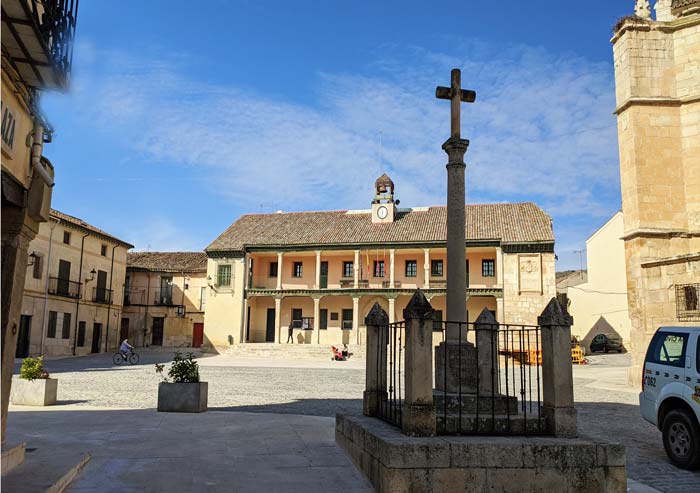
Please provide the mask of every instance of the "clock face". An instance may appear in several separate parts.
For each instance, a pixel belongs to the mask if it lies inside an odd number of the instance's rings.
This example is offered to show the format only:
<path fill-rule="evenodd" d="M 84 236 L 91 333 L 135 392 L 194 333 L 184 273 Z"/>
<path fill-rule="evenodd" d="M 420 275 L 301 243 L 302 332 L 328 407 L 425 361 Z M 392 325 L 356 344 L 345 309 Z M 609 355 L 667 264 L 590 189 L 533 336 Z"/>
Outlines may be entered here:
<path fill-rule="evenodd" d="M 388 211 L 386 207 L 384 205 L 377 210 L 377 214 L 380 219 L 384 219 L 387 217 L 388 213 Z"/>

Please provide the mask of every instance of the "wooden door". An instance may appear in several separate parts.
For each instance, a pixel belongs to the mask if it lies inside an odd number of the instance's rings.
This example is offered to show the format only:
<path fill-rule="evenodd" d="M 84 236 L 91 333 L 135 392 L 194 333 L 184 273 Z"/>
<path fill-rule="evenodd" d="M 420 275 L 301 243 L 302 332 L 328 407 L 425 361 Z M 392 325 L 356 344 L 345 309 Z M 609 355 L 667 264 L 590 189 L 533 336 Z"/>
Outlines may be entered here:
<path fill-rule="evenodd" d="M 275 309 L 273 308 L 267 308 L 266 331 L 266 342 L 274 342 L 275 338 Z"/>
<path fill-rule="evenodd" d="M 69 285 L 71 269 L 71 262 L 64 260 L 59 260 L 58 276 L 57 287 L 57 294 L 64 295 L 64 296 L 69 294 Z"/>
<path fill-rule="evenodd" d="M 20 319 L 18 336 L 16 350 L 16 358 L 24 358 L 28 357 L 29 353 L 29 348 L 31 324 L 31 316 L 25 315 L 21 315 Z"/>
<path fill-rule="evenodd" d="M 100 353 L 100 348 L 102 324 L 100 323 L 94 323 L 93 328 L 91 353 Z"/>
<path fill-rule="evenodd" d="M 323 260 L 320 264 L 320 288 L 322 289 L 326 289 L 328 285 L 328 262 Z"/>
<path fill-rule="evenodd" d="M 203 343 L 203 335 L 204 323 L 194 323 L 193 326 L 192 347 L 197 348 L 201 347 Z"/>
<path fill-rule="evenodd" d="M 293 326 L 293 328 L 302 328 L 302 309 L 292 309 L 291 312 L 291 319 Z"/>
<path fill-rule="evenodd" d="M 163 342 L 164 326 L 164 317 L 154 317 L 152 327 L 152 340 L 151 344 L 154 346 L 162 346 Z"/>
<path fill-rule="evenodd" d="M 119 343 L 120 343 L 126 339 L 128 339 L 129 331 L 129 318 L 124 316 L 121 320 L 120 333 Z"/>
<path fill-rule="evenodd" d="M 108 302 L 107 291 L 106 289 L 107 285 L 107 272 L 105 271 L 98 270 L 97 275 L 97 280 L 95 298 L 95 302 Z"/>

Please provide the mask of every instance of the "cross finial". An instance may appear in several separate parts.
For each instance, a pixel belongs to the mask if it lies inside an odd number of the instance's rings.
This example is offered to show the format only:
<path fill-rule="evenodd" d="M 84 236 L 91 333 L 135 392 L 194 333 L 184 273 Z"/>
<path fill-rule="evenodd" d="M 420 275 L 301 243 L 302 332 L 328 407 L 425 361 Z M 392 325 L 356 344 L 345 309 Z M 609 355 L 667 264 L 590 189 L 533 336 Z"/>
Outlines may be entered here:
<path fill-rule="evenodd" d="M 461 72 L 458 68 L 451 71 L 451 87 L 438 86 L 436 89 L 436 98 L 441 99 L 449 99 L 451 102 L 451 138 L 460 139 L 461 130 L 460 107 L 461 102 L 474 103 L 476 96 L 476 92 L 472 90 L 467 90 L 461 89 Z"/>

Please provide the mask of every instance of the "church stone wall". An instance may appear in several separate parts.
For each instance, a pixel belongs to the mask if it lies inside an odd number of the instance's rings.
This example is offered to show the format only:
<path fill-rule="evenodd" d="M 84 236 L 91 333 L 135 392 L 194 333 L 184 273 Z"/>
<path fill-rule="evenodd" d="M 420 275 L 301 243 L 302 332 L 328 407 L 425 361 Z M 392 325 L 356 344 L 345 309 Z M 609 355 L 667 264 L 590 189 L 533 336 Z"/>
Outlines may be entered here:
<path fill-rule="evenodd" d="M 647 346 L 655 330 L 661 325 L 693 325 L 688 322 L 681 322 L 676 318 L 675 285 L 696 282 L 700 279 L 699 260 L 692 255 L 700 251 L 700 14 L 692 14 L 667 22 L 633 19 L 623 21 L 612 39 L 615 67 L 622 202 L 624 215 L 628 299 L 631 322 L 632 367 L 629 374 L 631 383 L 638 383 Z"/>
<path fill-rule="evenodd" d="M 555 266 L 554 253 L 518 253 L 518 254 L 503 254 L 503 290 L 504 322 L 510 324 L 519 324 L 536 325 L 538 317 L 552 297 L 556 297 Z"/>

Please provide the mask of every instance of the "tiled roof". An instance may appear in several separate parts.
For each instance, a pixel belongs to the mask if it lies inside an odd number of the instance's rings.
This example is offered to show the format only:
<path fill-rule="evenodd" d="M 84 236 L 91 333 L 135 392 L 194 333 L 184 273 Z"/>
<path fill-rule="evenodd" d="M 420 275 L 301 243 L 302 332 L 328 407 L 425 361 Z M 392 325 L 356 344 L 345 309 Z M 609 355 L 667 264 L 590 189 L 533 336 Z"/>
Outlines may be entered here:
<path fill-rule="evenodd" d="M 206 272 L 207 266 L 207 255 L 203 252 L 129 252 L 127 256 L 127 269 L 140 269 L 158 272 Z"/>
<path fill-rule="evenodd" d="M 127 249 L 134 248 L 134 245 L 124 241 L 88 223 L 81 219 L 64 213 L 54 209 L 51 209 L 50 215 L 54 218 L 59 220 L 63 223 L 67 223 L 85 231 L 90 232 L 102 237 L 107 240 L 125 246 Z"/>
<path fill-rule="evenodd" d="M 386 224 L 372 224 L 370 212 L 340 211 L 305 212 L 243 215 L 206 248 L 206 252 L 223 251 L 242 251 L 249 246 L 321 246 L 351 244 L 355 245 L 385 243 L 445 242 L 447 210 L 445 206 L 398 211 L 394 222 Z M 551 217 L 533 203 L 470 204 L 466 209 L 466 240 L 498 240 L 504 243 L 527 243 L 554 242 Z"/>

